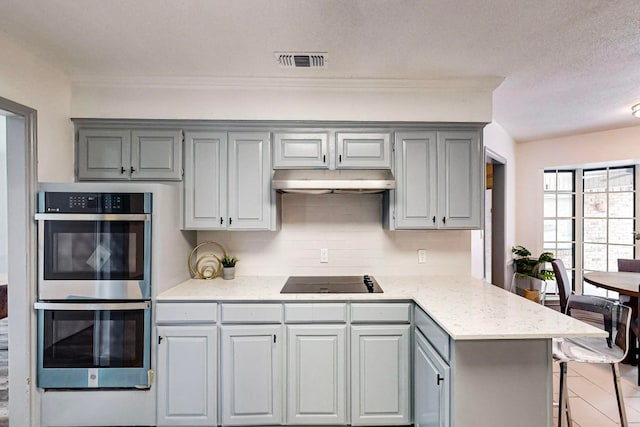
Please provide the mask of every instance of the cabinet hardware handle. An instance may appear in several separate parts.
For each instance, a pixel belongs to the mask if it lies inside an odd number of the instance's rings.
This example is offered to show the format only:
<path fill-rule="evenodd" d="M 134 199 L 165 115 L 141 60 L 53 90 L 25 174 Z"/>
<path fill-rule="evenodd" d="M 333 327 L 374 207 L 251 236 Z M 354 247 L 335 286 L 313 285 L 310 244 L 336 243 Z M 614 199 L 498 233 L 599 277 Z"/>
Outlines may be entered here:
<path fill-rule="evenodd" d="M 326 155 L 323 155 L 323 163 L 326 163 Z"/>
<path fill-rule="evenodd" d="M 122 165 L 121 168 L 121 174 L 124 174 L 126 170 Z"/>
<path fill-rule="evenodd" d="M 438 373 L 437 375 L 437 385 L 440 385 L 441 382 L 444 381 L 444 377 L 441 377 Z"/>
<path fill-rule="evenodd" d="M 130 168 L 130 173 L 133 174 L 136 170 L 132 165 Z"/>
<path fill-rule="evenodd" d="M 233 224 L 232 223 L 232 219 L 230 216 L 229 221 L 229 225 Z"/>
<path fill-rule="evenodd" d="M 443 217 L 442 220 L 443 224 L 446 224 L 446 217 Z"/>
<path fill-rule="evenodd" d="M 342 156 L 340 153 L 339 158 L 339 163 L 343 162 L 342 161 Z"/>
<path fill-rule="evenodd" d="M 436 222 L 436 216 L 433 216 L 432 221 L 434 225 Z"/>
<path fill-rule="evenodd" d="M 223 219 L 221 216 L 220 221 L 221 226 L 223 223 Z"/>
<path fill-rule="evenodd" d="M 163 339 L 163 338 L 162 336 L 158 336 L 158 344 L 162 344 L 161 343 Z"/>
<path fill-rule="evenodd" d="M 276 343 L 276 336 L 274 333 L 273 338 L 273 342 Z"/>

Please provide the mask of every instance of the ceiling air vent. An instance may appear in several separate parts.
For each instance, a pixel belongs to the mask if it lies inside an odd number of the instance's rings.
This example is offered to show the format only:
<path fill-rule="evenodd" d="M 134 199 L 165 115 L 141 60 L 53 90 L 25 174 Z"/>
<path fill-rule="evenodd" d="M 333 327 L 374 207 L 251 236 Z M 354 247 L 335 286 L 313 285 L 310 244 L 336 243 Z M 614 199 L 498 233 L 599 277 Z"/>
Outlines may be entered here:
<path fill-rule="evenodd" d="M 328 59 L 328 56 L 326 52 L 303 53 L 301 52 L 291 52 L 287 53 L 283 52 L 276 52 L 275 55 L 278 62 L 281 67 L 290 68 L 326 68 Z"/>

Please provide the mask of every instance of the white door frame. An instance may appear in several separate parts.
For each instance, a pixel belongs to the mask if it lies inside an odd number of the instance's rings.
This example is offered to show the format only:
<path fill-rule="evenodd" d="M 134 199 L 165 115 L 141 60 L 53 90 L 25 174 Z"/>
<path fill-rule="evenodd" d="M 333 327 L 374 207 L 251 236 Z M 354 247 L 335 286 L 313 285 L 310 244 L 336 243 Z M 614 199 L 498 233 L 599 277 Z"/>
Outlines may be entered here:
<path fill-rule="evenodd" d="M 0 110 L 14 114 L 7 116 L 7 142 L 8 240 L 10 247 L 8 258 L 8 304 L 10 316 L 9 327 L 9 413 L 12 420 L 26 426 L 35 426 L 39 423 L 36 406 L 35 361 L 36 338 L 34 334 L 36 322 L 35 313 L 32 307 L 36 292 L 36 229 L 34 219 L 37 185 L 37 111 L 31 108 L 0 97 Z"/>

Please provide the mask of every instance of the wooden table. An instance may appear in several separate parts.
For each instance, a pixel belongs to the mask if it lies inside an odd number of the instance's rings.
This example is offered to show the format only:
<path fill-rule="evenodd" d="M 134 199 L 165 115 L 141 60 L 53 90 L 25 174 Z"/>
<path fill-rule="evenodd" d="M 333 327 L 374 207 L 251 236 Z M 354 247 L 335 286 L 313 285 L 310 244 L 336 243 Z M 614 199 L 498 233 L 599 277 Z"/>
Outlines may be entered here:
<path fill-rule="evenodd" d="M 620 293 L 631 297 L 637 299 L 639 295 L 640 273 L 630 272 L 591 272 L 584 274 L 584 280 L 592 285 Z M 637 309 L 637 304 L 632 308 Z"/>
<path fill-rule="evenodd" d="M 640 280 L 640 273 L 632 272 L 591 272 L 584 274 L 584 281 L 598 287 L 617 292 L 622 295 L 626 295 L 630 297 L 629 305 L 632 311 L 632 320 L 638 318 L 638 304 Z M 628 354 L 623 363 L 635 365 L 637 364 L 636 354 L 637 352 L 636 337 L 632 329 L 630 332 L 629 349 Z M 640 386 L 640 374 L 638 377 L 638 383 Z"/>

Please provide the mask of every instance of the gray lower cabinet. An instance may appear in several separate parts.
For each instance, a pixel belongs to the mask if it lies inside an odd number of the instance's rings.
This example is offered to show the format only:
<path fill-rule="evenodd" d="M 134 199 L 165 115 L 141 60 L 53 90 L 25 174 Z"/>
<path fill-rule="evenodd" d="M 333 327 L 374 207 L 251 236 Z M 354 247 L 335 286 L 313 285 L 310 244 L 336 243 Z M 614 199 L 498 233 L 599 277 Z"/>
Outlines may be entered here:
<path fill-rule="evenodd" d="M 221 425 L 273 425 L 282 424 L 282 383 L 283 345 L 281 325 L 222 325 L 221 330 L 221 387 Z"/>
<path fill-rule="evenodd" d="M 79 180 L 182 180 L 182 130 L 166 129 L 137 129 L 113 128 L 79 128 L 77 146 L 77 176 Z"/>
<path fill-rule="evenodd" d="M 269 132 L 228 132 L 186 131 L 185 139 L 184 216 L 184 229 L 266 230 L 275 229 L 275 209 L 272 203 L 271 182 L 271 148 Z"/>
<path fill-rule="evenodd" d="M 288 407 L 287 424 L 314 424 L 327 425 L 346 424 L 346 325 L 287 325 L 288 338 L 287 387 L 287 401 Z"/>
<path fill-rule="evenodd" d="M 212 325 L 191 325 L 187 326 L 158 326 L 158 376 L 157 381 L 158 391 L 157 426 L 212 426 L 217 424 L 217 368 L 217 338 L 216 327 Z"/>
<path fill-rule="evenodd" d="M 484 159 L 482 150 L 481 131 L 423 131 L 397 132 L 395 136 L 395 172 L 396 180 L 395 203 L 395 229 L 478 229 L 482 227 L 484 176 Z"/>
<path fill-rule="evenodd" d="M 414 426 L 419 427 L 448 427 L 450 415 L 450 367 L 417 328 L 414 334 L 414 394 L 413 398 L 414 406 Z"/>
<path fill-rule="evenodd" d="M 353 325 L 351 332 L 351 425 L 398 425 L 411 424 L 410 385 L 410 325 Z"/>

